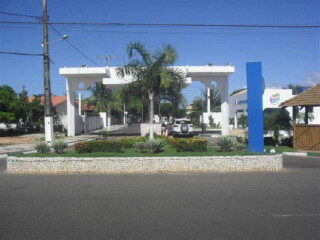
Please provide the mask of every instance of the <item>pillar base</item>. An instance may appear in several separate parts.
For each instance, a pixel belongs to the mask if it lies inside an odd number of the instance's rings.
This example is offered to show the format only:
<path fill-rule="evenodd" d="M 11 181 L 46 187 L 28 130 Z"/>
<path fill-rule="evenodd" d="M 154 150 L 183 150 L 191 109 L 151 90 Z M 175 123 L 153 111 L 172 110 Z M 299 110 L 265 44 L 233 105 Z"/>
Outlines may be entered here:
<path fill-rule="evenodd" d="M 50 145 L 54 142 L 54 138 L 53 123 L 53 117 L 45 117 L 45 139 L 46 143 L 50 144 Z"/>

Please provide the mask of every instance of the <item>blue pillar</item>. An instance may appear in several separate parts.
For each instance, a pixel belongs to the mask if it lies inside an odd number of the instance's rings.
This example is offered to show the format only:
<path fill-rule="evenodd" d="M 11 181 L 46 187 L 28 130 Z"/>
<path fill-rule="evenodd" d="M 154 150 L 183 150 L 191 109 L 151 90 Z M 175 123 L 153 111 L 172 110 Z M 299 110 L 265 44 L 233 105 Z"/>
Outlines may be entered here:
<path fill-rule="evenodd" d="M 256 152 L 263 153 L 264 149 L 263 114 L 263 108 L 262 101 L 263 89 L 262 68 L 262 64 L 263 63 L 259 62 L 246 63 L 247 77 L 247 88 L 248 110 L 248 148 L 249 152 Z"/>

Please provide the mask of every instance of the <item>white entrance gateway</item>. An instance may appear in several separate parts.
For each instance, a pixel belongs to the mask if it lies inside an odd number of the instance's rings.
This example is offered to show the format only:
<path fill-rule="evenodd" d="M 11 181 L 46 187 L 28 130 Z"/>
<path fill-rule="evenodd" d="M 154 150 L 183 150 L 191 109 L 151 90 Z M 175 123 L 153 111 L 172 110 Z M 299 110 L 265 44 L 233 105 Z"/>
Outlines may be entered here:
<path fill-rule="evenodd" d="M 124 84 L 132 81 L 132 77 L 128 75 L 123 79 L 117 76 L 116 71 L 116 67 L 110 67 L 99 67 L 63 68 L 59 68 L 59 74 L 66 77 L 67 103 L 68 127 L 68 136 L 75 136 L 76 133 L 75 128 L 75 114 L 76 114 L 74 101 L 75 99 L 75 91 L 86 91 L 90 87 L 97 82 L 102 82 L 109 88 L 113 90 L 120 88 Z M 212 81 L 216 82 L 217 86 L 216 88 L 221 91 L 221 131 L 222 135 L 229 135 L 229 120 L 228 91 L 229 87 L 228 78 L 230 74 L 234 73 L 235 68 L 229 64 L 225 66 L 176 66 L 174 67 L 185 73 L 188 85 L 193 81 L 200 81 L 206 86 L 208 95 L 207 104 L 207 112 L 210 113 L 210 89 L 212 89 Z M 108 106 L 107 122 L 108 129 L 110 129 L 111 121 L 111 110 Z"/>

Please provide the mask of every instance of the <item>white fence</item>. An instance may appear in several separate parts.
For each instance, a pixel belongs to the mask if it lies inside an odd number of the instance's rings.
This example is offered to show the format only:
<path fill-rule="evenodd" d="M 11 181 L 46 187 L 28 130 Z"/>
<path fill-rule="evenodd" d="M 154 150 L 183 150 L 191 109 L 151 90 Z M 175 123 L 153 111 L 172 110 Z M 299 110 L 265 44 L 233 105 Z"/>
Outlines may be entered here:
<path fill-rule="evenodd" d="M 75 118 L 75 132 L 77 135 L 82 133 L 85 132 L 90 132 L 98 129 L 102 129 L 103 127 L 103 119 L 102 117 L 94 116 L 82 116 L 76 115 Z M 60 117 L 61 121 L 61 122 L 64 126 L 64 128 L 68 129 L 67 117 L 68 116 L 64 115 Z"/>

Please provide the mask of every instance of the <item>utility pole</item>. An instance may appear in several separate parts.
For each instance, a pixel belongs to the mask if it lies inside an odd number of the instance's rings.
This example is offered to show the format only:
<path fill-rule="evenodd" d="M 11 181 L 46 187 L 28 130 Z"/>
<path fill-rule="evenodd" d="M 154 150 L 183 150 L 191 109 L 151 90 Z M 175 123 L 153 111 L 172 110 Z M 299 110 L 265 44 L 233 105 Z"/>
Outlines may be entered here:
<path fill-rule="evenodd" d="M 106 56 L 104 57 L 99 57 L 96 59 L 105 59 L 106 62 L 106 66 L 108 66 L 109 60 L 110 59 L 116 58 L 116 56 Z"/>
<path fill-rule="evenodd" d="M 52 109 L 51 96 L 50 75 L 50 65 L 48 37 L 48 25 L 47 4 L 47 0 L 43 0 L 43 16 L 42 20 L 43 24 L 43 48 L 44 70 L 44 93 L 45 97 L 44 102 L 44 109 L 45 135 L 45 139 L 47 143 L 52 144 L 54 141 L 53 122 Z"/>

